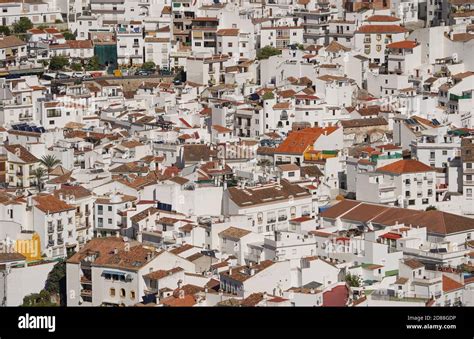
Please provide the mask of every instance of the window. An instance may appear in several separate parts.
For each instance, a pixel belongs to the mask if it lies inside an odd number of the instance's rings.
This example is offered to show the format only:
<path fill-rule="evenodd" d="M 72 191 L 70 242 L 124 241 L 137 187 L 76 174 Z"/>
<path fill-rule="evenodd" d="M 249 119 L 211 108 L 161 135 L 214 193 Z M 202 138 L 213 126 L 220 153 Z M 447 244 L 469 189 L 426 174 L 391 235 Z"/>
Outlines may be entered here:
<path fill-rule="evenodd" d="M 432 151 L 430 153 L 430 159 L 435 159 L 435 153 L 436 152 Z"/>
<path fill-rule="evenodd" d="M 376 47 L 376 51 L 379 52 L 381 51 L 382 47 L 381 45 L 377 45 Z"/>
<path fill-rule="evenodd" d="M 443 150 L 442 153 L 443 155 L 447 155 L 447 150 Z"/>
<path fill-rule="evenodd" d="M 131 291 L 130 294 L 130 299 L 133 300 L 135 299 L 135 291 Z"/>
<path fill-rule="evenodd" d="M 124 298 L 126 295 L 125 289 L 122 288 L 120 291 L 120 297 Z"/>
<path fill-rule="evenodd" d="M 294 177 L 295 176 L 295 172 L 288 172 L 288 176 L 290 177 Z"/>
<path fill-rule="evenodd" d="M 98 205 L 98 214 L 101 215 L 103 214 L 103 206 L 102 205 Z"/>
<path fill-rule="evenodd" d="M 467 188 L 466 191 L 466 197 L 468 198 L 472 198 L 473 195 L 472 188 Z"/>
<path fill-rule="evenodd" d="M 111 212 L 112 212 L 112 206 L 108 206 L 108 211 Z"/>
<path fill-rule="evenodd" d="M 110 218 L 108 218 L 108 224 L 112 224 L 112 219 Z"/>
<path fill-rule="evenodd" d="M 109 293 L 111 297 L 114 297 L 115 295 L 115 288 L 110 288 L 110 289 Z"/>
<path fill-rule="evenodd" d="M 233 43 L 231 42 L 229 42 L 228 45 L 228 47 L 233 47 Z"/>

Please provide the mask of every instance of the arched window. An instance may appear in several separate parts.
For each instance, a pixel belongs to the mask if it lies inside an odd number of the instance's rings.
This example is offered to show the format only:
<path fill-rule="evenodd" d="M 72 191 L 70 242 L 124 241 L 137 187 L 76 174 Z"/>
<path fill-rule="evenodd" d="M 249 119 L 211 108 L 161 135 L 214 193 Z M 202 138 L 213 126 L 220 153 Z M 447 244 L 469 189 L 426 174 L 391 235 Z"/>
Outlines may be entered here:
<path fill-rule="evenodd" d="M 123 299 L 126 295 L 125 289 L 122 288 L 120 291 L 120 295 Z"/>

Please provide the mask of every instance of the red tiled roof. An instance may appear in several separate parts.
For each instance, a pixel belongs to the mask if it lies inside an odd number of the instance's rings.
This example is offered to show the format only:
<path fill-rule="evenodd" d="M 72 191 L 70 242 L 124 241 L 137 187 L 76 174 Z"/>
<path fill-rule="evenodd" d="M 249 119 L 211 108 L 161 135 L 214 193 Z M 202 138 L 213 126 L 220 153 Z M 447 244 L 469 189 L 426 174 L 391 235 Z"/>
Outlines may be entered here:
<path fill-rule="evenodd" d="M 220 125 L 213 125 L 212 127 L 216 132 L 220 134 L 223 133 L 227 133 L 232 132 L 232 130 Z"/>
<path fill-rule="evenodd" d="M 444 292 L 450 292 L 455 290 L 460 289 L 464 287 L 464 285 L 452 279 L 445 275 L 443 275 L 442 280 L 442 287 Z"/>
<path fill-rule="evenodd" d="M 225 29 L 221 29 L 217 31 L 217 36 L 237 36 L 239 33 L 239 29 L 235 28 L 229 28 Z"/>
<path fill-rule="evenodd" d="M 402 41 L 391 43 L 386 46 L 387 48 L 400 49 L 412 49 L 416 47 L 418 45 L 416 41 L 407 40 L 403 40 L 405 41 Z"/>
<path fill-rule="evenodd" d="M 335 286 L 332 290 L 323 293 L 323 306 L 338 307 L 345 307 L 349 296 L 349 292 L 347 287 L 345 285 Z"/>
<path fill-rule="evenodd" d="M 33 198 L 37 203 L 35 207 L 46 213 L 57 213 L 70 210 L 74 210 L 76 208 L 70 205 L 63 201 L 57 198 L 53 195 L 40 195 Z"/>
<path fill-rule="evenodd" d="M 374 15 L 366 19 L 366 21 L 371 22 L 393 22 L 400 21 L 400 19 L 396 17 L 387 15 Z"/>
<path fill-rule="evenodd" d="M 380 236 L 380 238 L 390 239 L 394 240 L 399 239 L 402 237 L 400 234 L 394 233 L 388 232 L 390 233 L 386 233 Z"/>
<path fill-rule="evenodd" d="M 359 27 L 359 29 L 355 32 L 358 33 L 365 33 L 369 34 L 374 33 L 404 33 L 408 32 L 408 30 L 401 26 L 395 25 L 366 25 Z"/>
<path fill-rule="evenodd" d="M 330 134 L 337 130 L 337 127 L 328 127 L 326 128 L 307 128 L 299 131 L 295 131 L 289 134 L 285 140 L 276 148 L 275 153 L 284 154 L 302 154 L 309 146 L 314 144 L 319 137 L 325 133 Z"/>
<path fill-rule="evenodd" d="M 412 159 L 403 159 L 379 168 L 378 167 L 377 172 L 386 172 L 395 174 L 410 173 L 426 172 L 435 170 L 433 168 L 419 161 Z"/>

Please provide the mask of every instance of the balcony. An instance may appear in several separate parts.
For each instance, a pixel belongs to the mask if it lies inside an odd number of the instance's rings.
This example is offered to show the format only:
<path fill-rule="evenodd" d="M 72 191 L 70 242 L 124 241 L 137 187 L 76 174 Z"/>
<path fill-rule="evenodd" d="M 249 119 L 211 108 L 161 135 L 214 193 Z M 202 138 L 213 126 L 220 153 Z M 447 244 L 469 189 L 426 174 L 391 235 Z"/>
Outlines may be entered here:
<path fill-rule="evenodd" d="M 80 292 L 81 297 L 91 297 L 92 295 L 92 290 L 88 289 L 85 289 L 81 290 L 81 294 Z"/>
<path fill-rule="evenodd" d="M 280 216 L 278 217 L 278 221 L 285 221 L 289 218 L 285 215 L 284 216 Z"/>
<path fill-rule="evenodd" d="M 64 228 L 62 225 L 58 225 L 57 227 L 57 231 L 60 232 L 61 232 L 65 229 Z"/>
<path fill-rule="evenodd" d="M 85 276 L 82 276 L 80 280 L 81 282 L 81 284 L 92 284 L 92 283 L 91 279 Z"/>
<path fill-rule="evenodd" d="M 58 239 L 57 242 L 58 245 L 63 245 L 64 243 L 64 239 Z"/>
<path fill-rule="evenodd" d="M 54 227 L 50 226 L 52 227 L 48 227 L 48 233 L 50 234 L 54 233 Z"/>
<path fill-rule="evenodd" d="M 49 240 L 48 243 L 48 247 L 50 247 L 54 246 L 54 240 Z"/>

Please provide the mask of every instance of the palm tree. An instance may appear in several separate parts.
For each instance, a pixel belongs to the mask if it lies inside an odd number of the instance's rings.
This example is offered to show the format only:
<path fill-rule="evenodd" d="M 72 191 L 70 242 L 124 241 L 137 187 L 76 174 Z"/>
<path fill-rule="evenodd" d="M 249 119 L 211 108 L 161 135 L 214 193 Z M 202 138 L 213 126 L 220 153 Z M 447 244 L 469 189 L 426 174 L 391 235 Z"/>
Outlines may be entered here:
<path fill-rule="evenodd" d="M 43 167 L 39 167 L 35 169 L 32 174 L 35 176 L 37 185 L 38 187 L 38 191 L 41 192 L 41 185 L 46 173 L 44 168 Z"/>
<path fill-rule="evenodd" d="M 48 176 L 49 179 L 49 174 L 50 172 L 53 168 L 61 163 L 62 162 L 53 155 L 46 155 L 42 157 L 40 161 L 43 166 L 47 168 Z"/>

